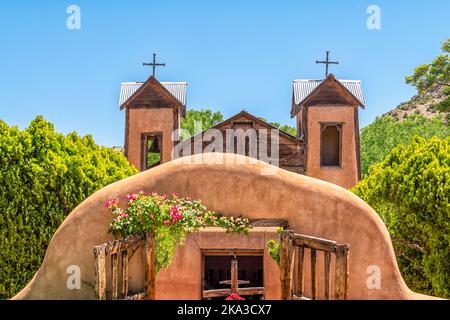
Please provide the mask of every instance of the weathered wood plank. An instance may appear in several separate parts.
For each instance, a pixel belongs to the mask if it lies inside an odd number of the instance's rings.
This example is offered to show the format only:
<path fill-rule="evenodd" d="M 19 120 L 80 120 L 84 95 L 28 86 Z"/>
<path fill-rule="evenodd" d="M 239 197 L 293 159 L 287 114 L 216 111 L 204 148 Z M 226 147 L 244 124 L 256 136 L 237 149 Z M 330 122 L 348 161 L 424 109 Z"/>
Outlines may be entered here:
<path fill-rule="evenodd" d="M 231 292 L 233 293 L 237 293 L 238 287 L 238 261 L 235 259 L 234 258 L 231 262 Z"/>
<path fill-rule="evenodd" d="M 303 296 L 293 295 L 292 300 L 308 300 L 306 301 L 312 300 L 308 298 Z"/>
<path fill-rule="evenodd" d="M 230 295 L 230 289 L 228 288 L 224 289 L 206 290 L 203 291 L 203 297 L 206 298 L 222 297 L 226 297 Z"/>
<path fill-rule="evenodd" d="M 128 252 L 129 251 L 126 250 L 122 251 L 122 296 L 126 298 L 128 295 L 129 275 L 128 269 L 129 261 Z"/>
<path fill-rule="evenodd" d="M 103 250 L 105 253 L 105 255 L 109 255 L 117 253 L 122 250 L 135 248 L 145 244 L 145 239 L 144 235 L 140 235 L 138 236 L 132 236 L 116 240 L 110 241 L 104 244 L 97 246 L 93 247 L 99 250 Z"/>
<path fill-rule="evenodd" d="M 325 251 L 334 252 L 336 248 L 337 242 L 335 241 L 320 238 L 309 236 L 297 234 L 296 235 L 295 233 L 293 242 L 295 246 L 299 246 L 309 248 L 311 249 Z"/>
<path fill-rule="evenodd" d="M 304 265 L 304 248 L 302 247 L 296 247 L 295 270 L 294 268 L 295 273 L 294 282 L 294 294 L 298 296 L 303 296 L 304 286 L 304 269 L 303 271 Z"/>
<path fill-rule="evenodd" d="M 281 231 L 281 242 L 280 265 L 280 269 L 281 291 L 281 300 L 292 300 L 291 272 L 291 268 L 293 249 L 292 240 L 294 235 L 293 231 Z"/>
<path fill-rule="evenodd" d="M 331 254 L 330 252 L 326 252 L 324 253 L 325 261 L 324 271 L 325 273 L 325 299 L 328 300 L 330 299 L 330 270 L 331 258 Z"/>
<path fill-rule="evenodd" d="M 335 280 L 335 298 L 338 300 L 343 300 L 347 299 L 348 283 L 348 256 L 349 246 L 344 244 L 345 245 L 337 245 L 336 252 Z"/>
<path fill-rule="evenodd" d="M 317 251 L 313 249 L 311 249 L 311 276 L 312 300 L 316 300 L 317 298 L 317 287 L 318 283 L 317 278 L 317 270 L 316 266 L 317 262 Z"/>
<path fill-rule="evenodd" d="M 126 300 L 144 300 L 146 297 L 146 293 L 144 292 L 142 292 L 140 293 L 135 294 L 133 295 L 127 296 L 123 299 Z"/>
<path fill-rule="evenodd" d="M 250 223 L 251 227 L 255 228 L 256 227 L 284 227 L 282 228 L 288 227 L 288 221 L 284 219 L 252 219 L 254 220 L 250 220 Z"/>
<path fill-rule="evenodd" d="M 264 287 L 250 287 L 248 288 L 239 288 L 238 290 L 238 294 L 243 296 L 248 295 L 264 295 L 265 291 Z"/>
<path fill-rule="evenodd" d="M 146 232 L 145 237 L 145 246 L 143 251 L 144 255 L 145 271 L 145 286 L 146 298 L 149 300 L 155 300 L 156 286 L 156 255 L 155 251 L 156 247 L 155 238 L 152 234 Z"/>
<path fill-rule="evenodd" d="M 117 252 L 111 255 L 111 271 L 112 291 L 112 300 L 117 300 L 118 298 L 118 289 L 119 285 L 118 272 L 119 261 Z"/>
<path fill-rule="evenodd" d="M 98 300 L 106 300 L 106 260 L 105 251 L 101 249 L 94 248 L 95 266 L 95 290 L 96 296 Z"/>
<path fill-rule="evenodd" d="M 204 290 L 202 294 L 203 294 L 203 298 L 228 297 L 231 294 L 229 289 L 217 289 L 213 290 Z M 237 292 L 237 294 L 242 296 L 245 295 L 264 295 L 264 287 L 252 287 L 248 288 L 239 288 Z"/>

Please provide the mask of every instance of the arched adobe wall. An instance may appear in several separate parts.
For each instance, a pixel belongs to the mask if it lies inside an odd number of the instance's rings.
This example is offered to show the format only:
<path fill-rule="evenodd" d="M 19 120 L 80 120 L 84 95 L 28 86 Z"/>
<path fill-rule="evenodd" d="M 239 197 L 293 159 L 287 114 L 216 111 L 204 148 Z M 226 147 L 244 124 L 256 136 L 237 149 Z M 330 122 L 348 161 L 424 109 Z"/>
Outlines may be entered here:
<path fill-rule="evenodd" d="M 350 284 L 349 299 L 417 299 L 430 298 L 415 293 L 408 289 L 401 277 L 388 233 L 385 226 L 376 213 L 362 200 L 341 187 L 319 180 L 279 169 L 259 161 L 253 164 L 237 164 L 250 159 L 236 155 L 224 155 L 226 164 L 211 164 L 219 158 L 217 154 L 202 154 L 179 159 L 110 185 L 95 193 L 79 205 L 66 219 L 55 234 L 49 246 L 41 267 L 31 282 L 14 299 L 94 299 L 94 266 L 93 247 L 112 239 L 107 233 L 109 217 L 104 206 L 106 200 L 117 197 L 125 204 L 126 194 L 139 191 L 167 193 L 171 192 L 201 200 L 207 207 L 228 215 L 243 215 L 249 218 L 278 218 L 288 220 L 291 227 L 296 232 L 308 235 L 331 239 L 350 244 Z M 69 290 L 66 285 L 68 276 L 67 269 L 71 265 L 80 266 L 82 283 L 80 290 Z M 367 289 L 367 267 L 375 264 L 381 268 L 381 289 Z"/>

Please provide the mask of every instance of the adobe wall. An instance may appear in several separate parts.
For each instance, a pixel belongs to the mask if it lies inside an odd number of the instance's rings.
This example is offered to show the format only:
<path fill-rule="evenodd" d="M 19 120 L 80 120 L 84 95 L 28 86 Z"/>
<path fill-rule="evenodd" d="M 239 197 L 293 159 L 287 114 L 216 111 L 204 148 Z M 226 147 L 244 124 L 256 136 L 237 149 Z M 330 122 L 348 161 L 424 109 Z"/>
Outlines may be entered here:
<path fill-rule="evenodd" d="M 149 192 L 174 192 L 197 199 L 201 199 L 206 206 L 227 215 L 243 215 L 249 218 L 275 218 L 288 220 L 290 227 L 298 233 L 330 239 L 350 244 L 349 277 L 350 284 L 349 299 L 412 299 L 429 298 L 410 291 L 401 277 L 389 236 L 385 226 L 376 213 L 365 202 L 341 187 L 316 179 L 279 169 L 274 171 L 274 167 L 260 161 L 254 165 L 216 164 L 212 161 L 218 154 L 206 154 L 178 159 L 105 187 L 85 200 L 70 214 L 57 231 L 50 243 L 41 267 L 31 282 L 14 299 L 94 299 L 94 264 L 93 247 L 112 239 L 107 233 L 109 217 L 104 206 L 106 200 L 117 197 L 125 204 L 126 194 L 142 190 Z M 197 281 L 187 280 L 199 273 L 196 268 L 184 263 L 189 255 L 197 251 L 189 249 L 195 239 L 187 239 L 184 247 L 177 251 L 172 268 L 159 274 L 157 285 L 157 296 L 164 299 L 167 292 L 177 292 L 173 298 L 184 297 L 182 293 L 200 285 Z M 81 290 L 69 290 L 66 285 L 68 276 L 67 269 L 71 264 L 81 267 Z M 368 267 L 376 265 L 381 269 L 381 287 L 377 289 L 367 289 Z M 242 161 L 245 157 L 229 154 L 220 156 L 236 161 Z M 168 285 L 169 278 L 164 276 L 164 272 L 174 276 Z M 136 285 L 136 278 L 129 281 L 132 287 Z M 130 267 L 131 274 L 136 268 L 136 264 Z M 276 270 L 273 279 L 279 278 L 279 274 Z M 185 162 L 195 160 L 190 164 Z"/>
<path fill-rule="evenodd" d="M 356 158 L 355 130 L 354 115 L 354 107 L 348 106 L 316 106 L 308 108 L 307 122 L 308 130 L 308 147 L 306 174 L 309 176 L 336 184 L 346 189 L 353 187 L 358 183 L 358 174 L 357 170 L 358 166 Z M 320 152 L 321 122 L 339 122 L 343 123 L 342 138 L 341 167 L 320 167 Z"/>
<path fill-rule="evenodd" d="M 157 108 L 153 109 L 147 108 L 141 108 L 131 107 L 126 111 L 128 114 L 128 127 L 129 129 L 127 143 L 127 157 L 130 163 L 140 170 L 141 158 L 141 133 L 162 132 L 163 145 L 162 146 L 162 163 L 172 160 L 173 156 L 173 143 L 171 137 L 174 126 L 173 108 Z"/>
<path fill-rule="evenodd" d="M 235 250 L 250 249 L 263 251 L 263 279 L 265 290 L 265 300 L 279 299 L 281 286 L 279 278 L 279 270 L 278 266 L 268 253 L 267 244 L 268 239 L 278 239 L 276 228 L 256 228 L 247 235 L 226 234 L 223 229 L 217 228 L 207 228 L 197 233 L 191 234 L 187 237 L 183 245 L 177 251 L 171 265 L 167 268 L 160 271 L 157 278 L 157 286 L 156 299 L 175 299 L 197 300 L 202 298 L 203 261 L 202 250 L 221 249 L 225 248 Z"/>

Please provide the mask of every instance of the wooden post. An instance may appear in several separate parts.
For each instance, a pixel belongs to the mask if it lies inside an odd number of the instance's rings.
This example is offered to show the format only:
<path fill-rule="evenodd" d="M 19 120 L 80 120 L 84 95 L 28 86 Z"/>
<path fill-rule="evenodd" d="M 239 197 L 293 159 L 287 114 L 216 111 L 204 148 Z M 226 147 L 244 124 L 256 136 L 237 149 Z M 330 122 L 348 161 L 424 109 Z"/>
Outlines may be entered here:
<path fill-rule="evenodd" d="M 117 300 L 118 298 L 118 272 L 119 261 L 117 252 L 111 255 L 111 271 L 112 291 L 112 300 Z"/>
<path fill-rule="evenodd" d="M 94 248 L 95 266 L 95 290 L 96 296 L 98 300 L 106 300 L 106 267 L 105 250 L 103 249 Z"/>
<path fill-rule="evenodd" d="M 123 298 L 126 298 L 128 295 L 128 276 L 129 278 L 128 271 L 128 252 L 129 251 L 125 250 L 123 251 L 122 252 L 122 294 Z"/>
<path fill-rule="evenodd" d="M 317 252 L 315 249 L 311 249 L 311 276 L 312 296 L 312 300 L 316 300 L 317 298 L 317 270 L 316 266 L 317 262 Z"/>
<path fill-rule="evenodd" d="M 324 252 L 325 260 L 325 299 L 328 300 L 330 299 L 330 272 L 331 256 L 331 252 Z"/>
<path fill-rule="evenodd" d="M 348 259 L 349 245 L 337 245 L 336 250 L 336 255 L 335 278 L 335 298 L 338 300 L 343 300 L 347 299 L 348 291 Z"/>
<path fill-rule="evenodd" d="M 238 293 L 238 261 L 235 259 L 234 258 L 231 262 L 231 293 Z"/>
<path fill-rule="evenodd" d="M 295 269 L 294 284 L 294 292 L 298 297 L 302 297 L 303 296 L 304 284 L 304 274 L 303 270 L 304 252 L 304 248 L 302 247 L 297 246 L 296 249 Z"/>
<path fill-rule="evenodd" d="M 293 246 L 292 242 L 293 238 L 293 231 L 282 231 L 281 236 L 280 268 L 281 292 L 281 300 L 292 300 L 291 275 L 291 266 L 293 250 Z"/>
<path fill-rule="evenodd" d="M 146 300 L 154 300 L 156 291 L 156 252 L 155 254 L 156 246 L 155 238 L 154 234 L 146 233 L 145 236 L 144 257 L 145 269 L 145 284 Z"/>

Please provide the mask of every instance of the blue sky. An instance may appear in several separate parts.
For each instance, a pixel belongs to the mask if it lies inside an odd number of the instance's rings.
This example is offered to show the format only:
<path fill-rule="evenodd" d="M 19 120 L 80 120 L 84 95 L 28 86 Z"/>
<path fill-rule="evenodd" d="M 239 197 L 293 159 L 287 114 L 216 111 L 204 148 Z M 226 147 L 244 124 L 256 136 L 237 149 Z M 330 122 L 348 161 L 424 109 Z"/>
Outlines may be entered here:
<path fill-rule="evenodd" d="M 415 89 L 404 83 L 404 76 L 410 74 L 415 66 L 429 61 L 440 52 L 440 44 L 450 36 L 450 0 L 411 1 L 264 1 L 260 0 L 234 1 L 149 1 L 63 0 L 57 1 L 2 1 L 0 5 L 0 62 L 1 66 L 0 89 L 0 119 L 24 129 L 37 114 L 54 123 L 57 130 L 65 133 L 76 131 L 82 135 L 91 133 L 98 143 L 108 146 L 123 144 L 124 115 L 117 106 L 121 81 L 144 81 L 151 73 L 151 69 L 142 67 L 142 62 L 151 60 L 151 54 L 157 51 L 159 60 L 168 66 L 158 70 L 157 76 L 160 81 L 188 81 L 188 108 L 210 108 L 221 111 L 226 118 L 244 109 L 271 121 L 295 125 L 289 115 L 292 91 L 292 80 L 299 78 L 323 78 L 324 66 L 315 64 L 315 59 L 323 59 L 326 50 L 331 51 L 331 58 L 339 60 L 340 66 L 331 66 L 330 70 L 339 78 L 362 80 L 368 107 L 360 113 L 361 126 L 369 124 L 377 116 L 386 112 L 415 94 Z M 367 7 L 373 3 L 381 8 L 381 30 L 370 30 L 366 27 Z M 66 29 L 67 7 L 74 4 L 81 8 L 81 30 Z"/>

